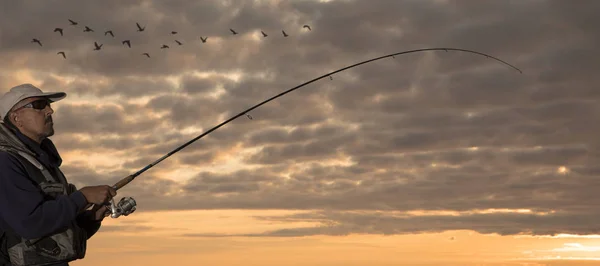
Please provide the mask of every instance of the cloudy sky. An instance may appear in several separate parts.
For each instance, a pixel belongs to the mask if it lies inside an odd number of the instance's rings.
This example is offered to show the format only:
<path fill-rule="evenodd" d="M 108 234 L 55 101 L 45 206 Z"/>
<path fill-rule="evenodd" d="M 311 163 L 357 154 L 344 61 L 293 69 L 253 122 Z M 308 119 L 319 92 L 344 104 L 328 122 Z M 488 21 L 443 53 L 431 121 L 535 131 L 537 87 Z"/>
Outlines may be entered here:
<path fill-rule="evenodd" d="M 87 257 L 73 265 L 100 265 L 109 256 L 117 256 L 127 265 L 162 265 L 167 261 L 183 265 L 211 264 L 228 265 L 374 265 L 501 263 L 505 265 L 550 265 L 597 258 L 600 245 L 598 182 L 600 93 L 597 89 L 600 57 L 596 49 L 600 43 L 599 1 L 491 1 L 303 0 L 145 1 L 1 0 L 0 5 L 0 92 L 28 82 L 46 91 L 66 91 L 68 98 L 53 105 L 56 135 L 51 137 L 64 159 L 62 170 L 77 187 L 114 183 L 148 165 L 175 148 L 246 109 L 292 87 L 354 63 L 406 50 L 439 47 L 469 49 L 495 56 L 521 69 L 523 73 L 484 56 L 456 51 L 433 51 L 407 54 L 365 64 L 322 79 L 268 103 L 231 122 L 156 165 L 119 191 L 117 198 L 130 195 L 138 201 L 138 210 L 131 216 L 105 220 L 99 233 L 90 241 Z M 94 41 L 103 46 L 94 51 Z M 130 39 L 131 48 L 121 43 Z M 52 30 L 62 27 L 63 35 Z M 136 31 L 138 22 L 145 31 Z M 94 32 L 83 32 L 86 25 Z"/>

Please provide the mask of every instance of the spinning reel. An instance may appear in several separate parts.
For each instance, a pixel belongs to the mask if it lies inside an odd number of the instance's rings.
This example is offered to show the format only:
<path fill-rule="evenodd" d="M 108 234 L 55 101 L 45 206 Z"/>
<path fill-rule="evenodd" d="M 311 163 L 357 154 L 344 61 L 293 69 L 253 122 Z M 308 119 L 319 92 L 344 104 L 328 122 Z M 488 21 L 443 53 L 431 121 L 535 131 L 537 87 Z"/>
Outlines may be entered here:
<path fill-rule="evenodd" d="M 132 213 L 136 210 L 136 201 L 131 197 L 124 197 L 116 204 L 115 205 L 114 199 L 111 199 L 109 207 L 110 208 L 111 218 L 117 218 L 122 215 L 126 216 Z"/>

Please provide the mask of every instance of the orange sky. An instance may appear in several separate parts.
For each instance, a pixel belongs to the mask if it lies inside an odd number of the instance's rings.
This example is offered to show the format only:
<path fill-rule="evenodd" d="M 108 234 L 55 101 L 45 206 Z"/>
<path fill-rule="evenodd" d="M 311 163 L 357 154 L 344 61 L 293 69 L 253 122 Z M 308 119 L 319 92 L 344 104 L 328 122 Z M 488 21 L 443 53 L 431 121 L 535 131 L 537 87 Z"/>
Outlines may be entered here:
<path fill-rule="evenodd" d="M 328 76 L 249 112 L 250 117 L 242 116 L 156 165 L 119 191 L 117 198 L 131 196 L 137 200 L 138 211 L 127 217 L 106 218 L 103 228 L 88 242 L 87 258 L 69 263 L 78 266 L 123 265 L 359 266 L 370 265 L 600 265 L 600 236 L 541 236 L 481 234 L 476 232 L 532 233 L 563 232 L 598 235 L 600 152 L 600 103 L 598 54 L 600 0 L 577 0 L 577 6 L 565 0 L 517 1 L 407 1 L 317 1 L 251 0 L 223 1 L 153 1 L 7 0 L 0 3 L 0 94 L 21 83 L 31 83 L 46 91 L 65 91 L 68 98 L 53 105 L 56 134 L 51 137 L 63 159 L 62 171 L 77 187 L 112 184 L 241 111 L 293 87 L 346 66 L 377 57 L 408 50 L 437 47 L 470 49 L 497 57 L 522 69 L 522 73 L 484 56 L 454 51 L 423 52 L 390 57 Z M 266 233 L 301 235 L 305 237 L 267 237 Z M 100 51 L 93 50 L 95 41 L 104 45 Z M 32 38 L 42 39 L 43 46 L 31 42 Z M 83 32 L 83 26 L 91 26 L 95 32 Z M 336 225 L 324 229 L 318 221 Z M 136 22 L 148 28 L 137 32 Z M 52 30 L 63 27 L 64 36 Z M 120 43 L 131 39 L 131 48 Z M 114 29 L 115 38 L 104 33 Z M 441 232 L 406 234 L 430 230 Z M 71 26 L 67 19 L 80 22 Z"/>
<path fill-rule="evenodd" d="M 541 237 L 485 235 L 469 231 L 449 231 L 442 233 L 384 236 L 378 235 L 321 236 L 299 237 L 208 237 L 187 238 L 168 236 L 185 233 L 256 233 L 285 226 L 281 224 L 273 223 L 251 219 L 255 215 L 277 215 L 291 212 L 287 211 L 262 211 L 220 210 L 216 211 L 194 211 L 142 213 L 116 219 L 106 218 L 105 225 L 117 225 L 145 221 L 142 225 L 153 226 L 151 230 L 108 232 L 100 231 L 89 243 L 89 251 L 84 260 L 74 262 L 73 265 L 103 265 L 108 262 L 119 262 L 115 265 L 164 265 L 169 262 L 178 265 L 265 265 L 350 265 L 421 265 L 600 265 L 600 236 L 577 237 L 573 236 Z"/>

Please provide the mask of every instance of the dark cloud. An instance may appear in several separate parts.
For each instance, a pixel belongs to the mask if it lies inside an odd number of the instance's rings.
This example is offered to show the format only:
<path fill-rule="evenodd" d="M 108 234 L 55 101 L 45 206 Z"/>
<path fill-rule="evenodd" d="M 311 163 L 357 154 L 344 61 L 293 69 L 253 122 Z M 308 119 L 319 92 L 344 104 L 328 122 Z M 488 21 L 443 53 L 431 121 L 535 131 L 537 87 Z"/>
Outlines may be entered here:
<path fill-rule="evenodd" d="M 523 70 L 524 74 L 484 56 L 454 51 L 437 51 L 408 54 L 376 61 L 319 80 L 248 112 L 252 119 L 243 115 L 177 153 L 124 188 L 118 194 L 135 196 L 140 205 L 139 210 L 244 208 L 271 209 L 333 210 L 305 216 L 325 222 L 326 226 L 283 230 L 264 234 L 285 236 L 362 233 L 386 234 L 465 229 L 504 234 L 529 233 L 597 233 L 597 229 L 591 222 L 598 202 L 595 197 L 598 171 L 598 89 L 597 30 L 596 1 L 581 1 L 567 7 L 563 1 L 533 1 L 510 3 L 491 1 L 454 2 L 440 1 L 192 1 L 116 1 L 92 2 L 55 0 L 0 2 L 0 83 L 6 90 L 17 82 L 32 82 L 46 90 L 68 92 L 69 99 L 53 105 L 57 134 L 52 137 L 61 152 L 88 151 L 116 156 L 120 162 L 112 167 L 97 167 L 78 161 L 64 163 L 64 171 L 78 186 L 105 183 L 112 184 L 238 113 L 282 92 L 337 69 L 385 54 L 420 48 L 451 47 L 474 50 L 495 56 Z M 471 210 L 492 208 L 557 211 L 551 215 L 483 213 L 457 216 L 396 217 L 390 214 L 346 213 L 341 211 Z M 163 170 L 213 166 L 239 162 L 250 168 L 221 170 L 205 169 L 184 179 L 165 179 Z M 92 51 L 94 40 L 104 45 L 100 51 Z M 68 25 L 68 17 L 82 23 L 76 27 Z M 131 39 L 132 49 L 121 45 L 124 39 Z M 51 31 L 63 26 L 65 37 Z M 41 39 L 43 47 L 30 42 L 33 37 Z M 84 33 L 82 26 L 88 25 L 96 32 Z M 63 49 L 67 54 L 66 60 L 55 54 Z M 147 29 L 137 33 L 136 21 Z M 116 38 L 103 34 L 111 28 Z M 228 30 L 232 27 L 240 33 L 233 36 Z M 268 33 L 267 39 L 260 36 L 260 29 Z M 281 29 L 291 35 L 284 39 Z M 301 28 L 308 23 L 313 31 Z M 171 49 L 158 49 L 167 43 Z M 203 44 L 199 36 L 209 37 Z M 151 58 L 140 55 L 147 51 Z"/>
<path fill-rule="evenodd" d="M 140 233 L 157 232 L 164 231 L 184 231 L 189 230 L 184 228 L 162 227 L 158 227 L 145 225 L 144 222 L 127 220 L 127 218 L 121 218 L 126 216 L 120 216 L 121 219 L 120 223 L 125 225 L 112 225 L 105 223 L 100 227 L 99 232 L 122 232 L 127 231 L 125 232 Z M 111 217 L 107 217 L 104 221 L 108 221 L 108 219 L 112 219 Z"/>
<path fill-rule="evenodd" d="M 144 133 L 146 131 L 153 130 L 160 122 L 160 120 L 143 118 L 139 119 L 139 113 L 126 113 L 122 106 L 110 102 L 99 105 L 90 103 L 86 104 L 72 104 L 60 102 L 54 116 L 54 121 L 56 125 L 55 130 L 63 134 L 74 133 L 99 135 L 101 136 L 112 135 Z"/>
<path fill-rule="evenodd" d="M 331 128 L 320 128 L 317 132 L 322 132 L 319 134 L 314 134 L 321 136 L 318 138 L 312 138 L 302 143 L 294 143 L 289 142 L 284 145 L 272 145 L 266 146 L 259 151 L 252 155 L 247 160 L 248 163 L 270 164 L 277 163 L 285 163 L 286 160 L 296 161 L 319 160 L 327 159 L 329 157 L 336 157 L 339 148 L 347 143 L 352 142 L 356 137 L 349 133 L 341 133 L 344 131 L 336 131 L 341 128 L 329 127 Z M 291 135 L 296 134 L 293 131 Z"/>
<path fill-rule="evenodd" d="M 544 235 L 569 234 L 596 234 L 600 231 L 594 226 L 593 218 L 599 213 L 568 213 L 536 214 L 510 213 L 442 215 L 415 216 L 409 215 L 366 212 L 353 213 L 337 212 L 317 212 L 293 215 L 269 217 L 256 217 L 274 222 L 318 222 L 321 226 L 279 229 L 262 233 L 246 234 L 182 234 L 188 237 L 217 237 L 234 236 L 257 237 L 298 237 L 318 235 L 331 235 L 335 236 L 355 234 L 375 234 L 386 235 L 424 233 L 435 233 L 454 230 L 471 230 L 484 234 L 514 235 L 519 234 Z M 576 223 L 569 223 L 569 221 L 576 221 Z"/>
<path fill-rule="evenodd" d="M 135 225 L 133 226 L 129 225 L 125 226 L 109 225 L 103 225 L 100 230 L 100 231 L 105 232 L 120 232 L 124 231 L 133 232 L 139 232 L 139 233 L 152 231 L 156 231 L 158 228 L 147 226 Z"/>
<path fill-rule="evenodd" d="M 182 90 L 190 94 L 194 94 L 199 93 L 204 94 L 212 92 L 219 88 L 217 86 L 230 82 L 226 79 L 222 78 L 218 79 L 206 78 L 200 78 L 188 75 L 189 76 L 184 76 L 182 83 Z"/>
<path fill-rule="evenodd" d="M 597 167 L 574 167 L 567 173 L 560 173 L 559 165 L 573 163 L 573 157 L 586 150 L 576 147 L 564 147 L 560 153 L 558 148 L 551 148 L 499 151 L 494 148 L 483 148 L 476 150 L 419 153 L 360 158 L 353 166 L 324 166 L 315 161 L 300 168 L 289 165 L 237 171 L 232 173 L 203 172 L 183 184 L 143 174 L 119 192 L 119 196 L 133 196 L 140 204 L 139 212 L 169 209 L 218 209 L 223 208 L 274 209 L 311 209 L 404 211 L 419 210 L 445 210 L 468 211 L 475 209 L 527 209 L 544 212 L 557 212 L 549 215 L 484 213 L 459 216 L 393 217 L 373 218 L 368 215 L 360 216 L 370 225 L 356 224 L 328 214 L 318 218 L 341 226 L 298 229 L 269 233 L 274 236 L 294 236 L 320 234 L 334 234 L 366 233 L 385 234 L 471 229 L 484 233 L 511 234 L 533 232 L 537 234 L 570 233 L 585 233 L 590 223 L 570 227 L 566 222 L 569 216 L 577 220 L 589 220 L 594 214 L 589 211 L 598 204 L 594 199 Z M 73 166 L 65 168 L 64 172 L 78 184 L 88 184 L 103 180 L 111 185 L 129 173 L 98 174 L 92 169 Z M 579 160 L 579 165 L 592 165 Z M 568 157 L 563 156 L 564 152 L 575 155 Z M 370 231 L 364 228 L 379 227 Z M 287 177 L 280 173 L 292 173 Z"/>

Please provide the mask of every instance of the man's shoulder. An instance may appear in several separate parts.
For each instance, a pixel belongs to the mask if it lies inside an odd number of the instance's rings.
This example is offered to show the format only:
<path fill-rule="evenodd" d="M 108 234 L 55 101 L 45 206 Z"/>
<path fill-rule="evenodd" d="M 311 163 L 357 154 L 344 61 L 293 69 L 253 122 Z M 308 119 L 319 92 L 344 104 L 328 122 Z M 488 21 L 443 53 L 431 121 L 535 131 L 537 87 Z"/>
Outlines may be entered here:
<path fill-rule="evenodd" d="M 4 170 L 8 168 L 17 168 L 22 169 L 22 165 L 20 161 L 16 157 L 15 155 L 10 153 L 10 152 L 4 150 L 0 150 L 0 171 Z"/>
<path fill-rule="evenodd" d="M 14 155 L 10 152 L 5 150 L 0 150 L 0 162 L 2 162 L 17 161 L 17 160 Z"/>

